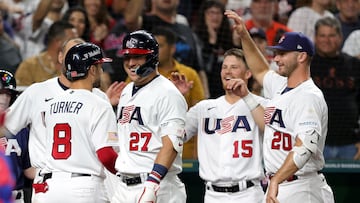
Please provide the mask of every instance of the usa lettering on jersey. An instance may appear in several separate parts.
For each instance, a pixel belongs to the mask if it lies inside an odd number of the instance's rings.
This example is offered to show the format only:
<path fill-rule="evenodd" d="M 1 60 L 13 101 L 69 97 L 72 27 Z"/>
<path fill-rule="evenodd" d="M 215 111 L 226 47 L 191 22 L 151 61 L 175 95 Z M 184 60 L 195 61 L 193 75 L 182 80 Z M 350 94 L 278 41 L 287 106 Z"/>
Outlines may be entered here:
<path fill-rule="evenodd" d="M 208 134 L 215 134 L 213 133 L 224 134 L 230 132 L 235 132 L 239 129 L 241 129 L 245 131 L 251 131 L 251 128 L 247 119 L 246 116 L 230 116 L 222 119 L 218 118 L 204 118 L 204 127 L 204 131 Z M 215 123 L 212 125 L 212 129 L 210 129 L 210 125 L 211 123 Z"/>
<path fill-rule="evenodd" d="M 264 117 L 265 119 L 265 124 L 267 124 L 274 125 L 272 124 L 276 123 L 281 127 L 285 128 L 285 126 L 282 115 L 282 110 L 278 109 L 277 109 L 274 107 L 268 107 L 266 108 L 265 109 Z"/>
<path fill-rule="evenodd" d="M 139 125 L 144 125 L 144 123 L 141 114 L 141 107 L 137 107 L 133 105 L 129 106 L 125 106 L 121 108 L 120 114 L 118 120 L 119 123 L 122 124 L 127 123 L 131 123 L 133 120 L 138 122 Z"/>
<path fill-rule="evenodd" d="M 20 146 L 16 139 L 7 139 L 6 137 L 2 137 L 1 139 L 0 137 L 0 150 L 3 151 L 4 151 L 6 156 L 10 156 L 11 153 L 15 153 L 18 155 L 16 156 L 21 156 L 22 151 Z"/>

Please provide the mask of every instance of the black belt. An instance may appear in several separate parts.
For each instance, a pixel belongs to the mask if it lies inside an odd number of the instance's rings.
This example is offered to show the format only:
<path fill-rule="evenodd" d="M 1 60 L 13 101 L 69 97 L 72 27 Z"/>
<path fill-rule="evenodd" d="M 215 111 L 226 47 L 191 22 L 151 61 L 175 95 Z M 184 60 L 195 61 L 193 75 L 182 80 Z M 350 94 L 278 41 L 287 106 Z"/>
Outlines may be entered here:
<path fill-rule="evenodd" d="M 142 180 L 140 176 L 134 177 L 127 177 L 119 174 L 116 176 L 120 177 L 121 181 L 125 183 L 128 186 L 140 184 L 142 183 Z"/>
<path fill-rule="evenodd" d="M 227 192 L 232 193 L 239 192 L 240 190 L 240 188 L 238 184 L 236 185 L 227 187 L 223 187 L 214 185 L 211 185 L 214 191 L 219 192 Z M 254 183 L 251 181 L 246 181 L 246 188 L 250 188 L 250 187 L 254 186 Z"/>
<path fill-rule="evenodd" d="M 80 177 L 87 176 L 91 176 L 91 174 L 87 174 L 75 173 L 71 173 L 71 177 L 73 178 L 74 177 Z M 43 175 L 43 182 L 44 182 L 48 179 L 52 178 L 52 173 L 47 173 Z"/>

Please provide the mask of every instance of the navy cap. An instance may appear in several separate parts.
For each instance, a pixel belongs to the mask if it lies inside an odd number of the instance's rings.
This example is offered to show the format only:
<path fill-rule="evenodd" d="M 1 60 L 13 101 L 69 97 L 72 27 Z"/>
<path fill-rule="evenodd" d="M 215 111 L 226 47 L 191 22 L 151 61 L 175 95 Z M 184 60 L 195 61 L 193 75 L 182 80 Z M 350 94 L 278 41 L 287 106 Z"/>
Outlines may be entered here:
<path fill-rule="evenodd" d="M 286 51 L 291 51 L 306 52 L 308 55 L 313 56 L 315 51 L 314 45 L 310 39 L 303 34 L 298 32 L 286 32 L 280 39 L 277 45 L 275 46 L 268 46 L 268 48 L 277 50 Z"/>
<path fill-rule="evenodd" d="M 267 37 L 266 39 L 266 34 L 263 29 L 258 28 L 254 27 L 249 30 L 250 35 L 252 38 L 257 37 L 262 38 L 260 39 L 265 39 L 266 41 Z"/>

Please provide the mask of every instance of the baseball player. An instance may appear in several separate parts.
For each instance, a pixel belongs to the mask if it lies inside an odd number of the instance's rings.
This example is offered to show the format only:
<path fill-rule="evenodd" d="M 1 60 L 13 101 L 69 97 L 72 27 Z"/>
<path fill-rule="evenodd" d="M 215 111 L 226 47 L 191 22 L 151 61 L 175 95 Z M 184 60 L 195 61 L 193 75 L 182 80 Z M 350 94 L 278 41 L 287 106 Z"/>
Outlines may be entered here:
<path fill-rule="evenodd" d="M 132 203 L 138 203 L 153 202 L 162 203 L 186 203 L 186 194 L 184 185 L 177 176 L 182 170 L 182 160 L 181 156 L 183 145 L 183 138 L 187 105 L 184 98 L 171 81 L 159 74 L 157 70 L 158 58 L 158 43 L 150 33 L 140 30 L 127 34 L 123 41 L 123 47 L 120 53 L 124 55 L 124 68 L 132 82 L 127 85 L 122 92 L 117 110 L 118 134 L 119 136 L 120 150 L 116 165 L 120 182 L 113 198 L 111 202 Z"/>
<path fill-rule="evenodd" d="M 15 134 L 25 127 L 30 125 L 29 146 L 29 152 L 31 163 L 31 165 L 37 169 L 34 180 L 34 187 L 32 198 L 35 203 L 37 195 L 43 192 L 46 188 L 43 182 L 43 176 L 39 173 L 45 166 L 44 156 L 45 152 L 45 134 L 46 134 L 41 115 L 41 110 L 47 101 L 48 101 L 55 96 L 63 93 L 70 86 L 70 82 L 63 73 L 57 77 L 45 81 L 40 83 L 36 83 L 26 88 L 13 104 L 9 107 L 4 125 L 7 130 L 12 134 Z M 59 59 L 60 63 L 64 64 L 64 53 L 76 44 L 85 42 L 79 38 L 67 40 L 64 44 L 62 50 L 59 55 Z M 108 99 L 106 94 L 105 94 L 97 88 L 94 88 L 92 92 L 102 98 Z M 115 88 L 113 88 L 114 92 L 121 91 L 121 84 L 117 84 Z M 116 97 L 117 93 L 107 94 Z M 115 100 L 110 97 L 111 102 Z"/>
<path fill-rule="evenodd" d="M 276 46 L 271 47 L 275 52 L 275 61 L 279 67 L 278 73 L 270 69 L 268 64 L 254 43 L 245 27 L 241 18 L 234 11 L 226 11 L 225 15 L 230 19 L 234 19 L 234 28 L 241 37 L 241 41 L 247 62 L 255 78 L 264 88 L 264 96 L 271 99 L 266 105 L 264 117 L 265 123 L 263 151 L 266 174 L 270 177 L 270 182 L 266 192 L 266 202 L 317 203 L 334 202 L 333 194 L 323 175 L 319 172 L 324 166 L 323 150 L 326 137 L 328 116 L 327 111 L 327 105 L 321 92 L 310 77 L 310 64 L 314 51 L 314 46 L 309 38 L 300 33 L 294 32 L 285 33 Z M 252 103 L 257 103 L 253 98 Z"/>
<path fill-rule="evenodd" d="M 81 43 L 74 46 L 68 50 L 65 56 L 66 78 L 71 81 L 70 88 L 61 94 L 54 97 L 46 102 L 43 114 L 44 124 L 46 127 L 45 160 L 46 166 L 44 175 L 46 190 L 42 196 L 38 198 L 38 202 L 106 202 L 105 192 L 103 186 L 104 172 L 103 163 L 108 170 L 114 173 L 116 172 L 114 166 L 117 155 L 112 146 L 116 141 L 116 130 L 117 131 L 115 114 L 110 103 L 103 99 L 92 93 L 93 86 L 100 83 L 100 79 L 102 72 L 102 63 L 113 61 L 108 58 L 104 58 L 101 49 L 96 45 L 89 43 Z"/>
<path fill-rule="evenodd" d="M 247 85 L 248 80 L 252 75 L 246 64 L 243 53 L 240 49 L 233 48 L 225 52 L 224 59 L 220 73 L 225 95 L 215 99 L 210 99 L 201 101 L 189 109 L 186 119 L 186 140 L 189 140 L 193 135 L 198 135 L 198 149 L 199 171 L 200 176 L 205 182 L 205 193 L 204 202 L 208 203 L 225 202 L 229 203 L 242 202 L 248 202 L 259 203 L 263 201 L 264 193 L 259 181 L 264 178 L 261 147 L 262 133 L 253 117 L 253 113 L 258 113 L 257 106 L 249 106 L 246 100 L 246 96 L 241 97 L 233 93 L 235 89 L 240 87 L 244 93 L 248 94 Z M 266 102 L 263 98 L 253 95 L 256 99 L 256 104 Z M 264 126 L 261 119 L 258 125 Z"/>
<path fill-rule="evenodd" d="M 28 128 L 24 128 L 15 136 L 11 134 L 7 134 L 6 137 L 0 138 L 0 150 L 4 150 L 5 155 L 9 157 L 11 166 L 12 172 L 15 178 L 16 184 L 12 191 L 14 203 L 24 203 L 24 192 L 23 190 L 24 186 L 25 176 L 30 179 L 34 179 L 35 172 L 34 168 L 32 168 L 30 164 L 30 160 L 28 150 L 28 146 L 29 132 Z M 19 93 L 16 89 L 16 82 L 14 76 L 9 72 L 4 70 L 0 70 L 0 111 L 4 111 L 14 102 L 17 97 Z"/>

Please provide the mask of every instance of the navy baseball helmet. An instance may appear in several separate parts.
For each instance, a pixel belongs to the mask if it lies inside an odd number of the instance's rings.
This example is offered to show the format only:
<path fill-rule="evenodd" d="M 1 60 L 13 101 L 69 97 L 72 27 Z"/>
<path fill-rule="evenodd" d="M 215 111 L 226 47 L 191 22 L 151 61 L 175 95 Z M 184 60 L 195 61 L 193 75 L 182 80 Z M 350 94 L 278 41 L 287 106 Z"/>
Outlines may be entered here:
<path fill-rule="evenodd" d="M 112 62 L 112 58 L 105 58 L 102 51 L 100 47 L 94 44 L 90 43 L 82 43 L 76 45 L 71 48 L 70 48 L 65 57 L 65 74 L 68 80 L 73 81 L 80 79 L 86 76 L 88 72 L 88 71 L 92 65 L 99 64 L 107 62 Z"/>
<path fill-rule="evenodd" d="M 149 33 L 144 30 L 139 30 L 130 33 L 124 37 L 123 42 L 122 49 L 118 51 L 119 55 L 127 56 L 132 55 L 146 55 L 146 62 L 142 65 L 136 70 L 136 74 L 142 77 L 146 76 L 155 70 L 158 64 L 159 45 L 153 35 Z"/>
<path fill-rule="evenodd" d="M 15 78 L 12 73 L 9 72 L 5 70 L 0 70 L 0 93 L 5 93 L 11 95 L 10 105 L 13 103 L 19 94 L 19 91 L 16 90 L 16 82 Z"/>

